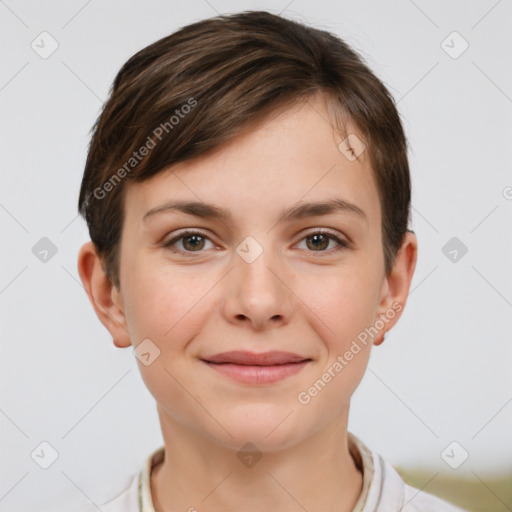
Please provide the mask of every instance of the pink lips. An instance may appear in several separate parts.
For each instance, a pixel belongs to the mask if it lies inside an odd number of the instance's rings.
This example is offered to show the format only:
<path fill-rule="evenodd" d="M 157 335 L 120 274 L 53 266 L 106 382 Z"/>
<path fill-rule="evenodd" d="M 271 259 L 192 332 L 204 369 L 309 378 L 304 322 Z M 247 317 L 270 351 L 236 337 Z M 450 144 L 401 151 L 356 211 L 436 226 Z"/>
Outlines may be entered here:
<path fill-rule="evenodd" d="M 299 372 L 311 359 L 290 352 L 274 351 L 259 353 L 255 353 L 244 351 L 230 351 L 206 357 L 202 360 L 209 365 L 212 369 L 240 382 L 253 385 L 258 384 L 268 384 L 276 382 Z"/>

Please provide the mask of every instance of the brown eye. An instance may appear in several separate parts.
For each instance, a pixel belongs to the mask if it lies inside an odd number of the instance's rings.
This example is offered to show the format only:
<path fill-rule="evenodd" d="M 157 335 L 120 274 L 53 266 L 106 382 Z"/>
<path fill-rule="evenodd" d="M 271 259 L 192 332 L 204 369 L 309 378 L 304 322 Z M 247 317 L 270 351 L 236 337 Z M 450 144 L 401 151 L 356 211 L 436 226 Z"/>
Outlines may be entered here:
<path fill-rule="evenodd" d="M 190 235 L 182 237 L 183 241 L 183 245 L 186 250 L 189 250 L 194 251 L 198 249 L 202 249 L 204 246 L 204 238 L 200 235 Z"/>
<path fill-rule="evenodd" d="M 201 232 L 191 231 L 186 231 L 168 241 L 163 243 L 163 247 L 170 249 L 172 252 L 184 255 L 190 255 L 193 253 L 199 253 L 204 252 L 206 242 L 213 244 L 209 238 Z"/>
<path fill-rule="evenodd" d="M 305 239 L 311 241 L 311 243 L 307 243 L 308 248 L 310 248 L 314 250 L 320 249 L 321 250 L 326 249 L 329 245 L 330 238 L 323 234 L 312 234 L 314 235 L 310 235 Z"/>
<path fill-rule="evenodd" d="M 318 230 L 305 236 L 302 240 L 306 240 L 306 247 L 308 252 L 325 253 L 329 254 L 331 253 L 350 248 L 350 244 L 332 233 L 327 231 Z M 335 242 L 337 246 L 330 249 L 328 249 L 330 242 Z"/>

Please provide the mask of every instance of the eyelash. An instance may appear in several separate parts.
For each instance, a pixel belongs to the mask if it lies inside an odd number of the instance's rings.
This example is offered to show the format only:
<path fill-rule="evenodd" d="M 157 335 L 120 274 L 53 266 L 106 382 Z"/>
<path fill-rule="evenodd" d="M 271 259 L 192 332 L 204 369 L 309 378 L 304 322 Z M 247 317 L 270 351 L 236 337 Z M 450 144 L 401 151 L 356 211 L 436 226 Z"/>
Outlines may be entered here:
<path fill-rule="evenodd" d="M 205 252 L 203 251 L 186 251 L 172 247 L 180 240 L 189 236 L 198 235 L 210 241 L 210 238 L 204 233 L 200 231 L 186 230 L 167 242 L 164 242 L 163 247 L 169 249 L 173 252 L 190 257 L 197 253 Z M 339 245 L 332 250 L 312 251 L 307 251 L 313 253 L 319 252 L 320 254 L 314 256 L 321 256 L 321 253 L 335 253 L 350 248 L 350 244 L 329 231 L 323 229 L 319 229 L 305 235 L 300 241 L 304 240 L 304 239 L 314 235 L 320 235 L 327 236 L 330 240 L 334 240 Z"/>

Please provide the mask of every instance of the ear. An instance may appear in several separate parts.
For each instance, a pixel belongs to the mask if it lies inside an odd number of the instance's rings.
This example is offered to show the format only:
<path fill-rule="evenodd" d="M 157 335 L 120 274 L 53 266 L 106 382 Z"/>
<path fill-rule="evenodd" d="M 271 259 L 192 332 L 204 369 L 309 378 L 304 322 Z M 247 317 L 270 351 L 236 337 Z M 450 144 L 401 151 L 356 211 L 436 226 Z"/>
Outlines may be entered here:
<path fill-rule="evenodd" d="M 99 319 L 113 337 L 114 343 L 117 347 L 129 347 L 131 343 L 124 312 L 122 298 L 120 292 L 110 281 L 105 273 L 102 265 L 102 261 L 93 242 L 88 242 L 81 247 L 78 258 L 78 271 L 85 290 L 94 309 Z"/>
<path fill-rule="evenodd" d="M 416 266 L 418 249 L 416 236 L 413 231 L 407 231 L 401 246 L 397 253 L 393 267 L 384 280 L 381 290 L 380 300 L 375 319 L 376 323 L 380 318 L 384 325 L 380 333 L 376 337 L 373 343 L 375 345 L 380 345 L 384 339 L 385 332 L 390 330 L 396 323 L 404 310 L 411 283 Z"/>

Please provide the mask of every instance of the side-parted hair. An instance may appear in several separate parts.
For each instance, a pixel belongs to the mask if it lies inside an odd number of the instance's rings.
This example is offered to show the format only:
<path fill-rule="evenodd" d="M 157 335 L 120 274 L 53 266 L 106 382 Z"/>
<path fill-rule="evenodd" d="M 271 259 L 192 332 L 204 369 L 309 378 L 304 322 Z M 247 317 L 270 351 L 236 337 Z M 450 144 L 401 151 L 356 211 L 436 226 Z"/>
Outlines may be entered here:
<path fill-rule="evenodd" d="M 112 284 L 119 288 L 119 252 L 124 214 L 123 192 L 127 181 L 143 182 L 175 164 L 201 156 L 236 137 L 276 109 L 319 94 L 324 96 L 336 129 L 346 137 L 346 121 L 353 123 L 362 136 L 378 190 L 382 215 L 382 243 L 386 274 L 390 271 L 408 227 L 411 191 L 406 139 L 395 103 L 385 86 L 371 71 L 356 52 L 335 35 L 264 11 L 248 11 L 237 14 L 215 17 L 191 24 L 139 51 L 123 65 L 113 82 L 109 96 L 93 128 L 78 202 L 79 212 L 86 220 L 90 236 L 102 260 L 104 269 Z"/>

